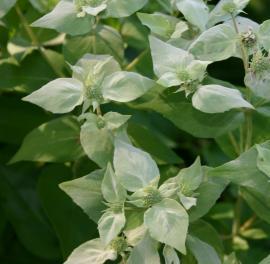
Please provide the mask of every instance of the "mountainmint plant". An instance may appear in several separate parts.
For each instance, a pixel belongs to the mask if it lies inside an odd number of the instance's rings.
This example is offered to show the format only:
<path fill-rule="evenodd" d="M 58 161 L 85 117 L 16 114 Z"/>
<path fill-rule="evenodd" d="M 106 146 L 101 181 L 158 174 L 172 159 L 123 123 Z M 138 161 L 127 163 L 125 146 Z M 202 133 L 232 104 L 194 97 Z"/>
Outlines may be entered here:
<path fill-rule="evenodd" d="M 65 115 L 40 127 L 27 136 L 21 148 L 11 161 L 30 160 L 45 162 L 64 162 L 76 170 L 77 161 L 86 156 L 95 164 L 86 176 L 63 182 L 59 186 L 96 224 L 98 236 L 79 245 L 65 260 L 65 264 L 100 264 L 104 263 L 149 264 L 194 264 L 226 264 L 239 263 L 243 257 L 239 251 L 252 247 L 254 241 L 265 231 L 256 221 L 263 221 L 269 230 L 270 218 L 270 147 L 269 134 L 258 134 L 257 119 L 270 121 L 270 19 L 260 25 L 248 18 L 244 10 L 248 4 L 249 0 L 220 0 L 217 5 L 205 0 L 61 0 L 51 11 L 33 23 L 33 27 L 53 29 L 61 33 L 66 33 L 64 47 L 66 54 L 74 54 L 67 64 L 69 73 L 56 79 L 29 93 L 22 100 L 36 105 L 52 113 Z M 151 137 L 134 140 L 132 133 L 132 121 L 136 111 L 158 112 L 182 130 L 198 138 L 213 138 L 231 160 L 216 167 L 203 166 L 199 156 L 188 168 L 181 165 L 180 160 L 170 148 L 173 144 L 158 132 L 149 132 Z M 245 77 L 240 87 L 212 77 L 208 67 L 215 67 L 219 62 L 233 57 L 242 60 Z M 219 207 L 215 207 L 220 196 L 225 197 L 229 189 L 233 194 L 235 207 L 225 216 L 218 214 Z M 45 131 L 50 135 L 43 144 L 56 144 L 49 152 L 44 146 L 44 153 L 30 154 L 29 145 L 38 149 L 40 143 L 34 139 Z M 269 257 L 262 261 L 267 254 L 259 255 L 254 263 L 269 264 Z M 143 50 L 133 61 L 132 49 L 137 45 Z M 149 32 L 149 36 L 142 40 L 137 28 L 142 28 L 142 32 Z M 122 41 L 122 36 L 126 41 L 125 45 L 115 47 L 115 39 Z M 78 58 L 81 49 L 88 51 Z M 69 147 L 70 137 L 75 143 L 76 149 L 72 143 Z M 62 140 L 67 140 L 66 144 L 58 145 Z M 98 44 L 93 44 L 93 33 Z M 153 136 L 154 144 L 149 148 L 150 143 Z M 220 237 L 225 240 L 223 248 Z M 248 208 L 244 213 L 243 204 Z M 133 38 L 128 41 L 128 34 Z M 229 226 L 229 233 L 224 233 Z"/>

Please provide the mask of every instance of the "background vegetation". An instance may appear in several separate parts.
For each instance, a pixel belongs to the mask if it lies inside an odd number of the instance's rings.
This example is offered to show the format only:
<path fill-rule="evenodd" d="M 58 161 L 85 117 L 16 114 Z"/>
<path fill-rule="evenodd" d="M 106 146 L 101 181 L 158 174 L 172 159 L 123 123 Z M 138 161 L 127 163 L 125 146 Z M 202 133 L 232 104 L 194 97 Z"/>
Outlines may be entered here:
<path fill-rule="evenodd" d="M 121 32 L 123 42 L 102 28 L 96 34 L 65 39 L 63 35 L 51 30 L 29 28 L 30 24 L 53 7 L 57 0 L 18 0 L 16 5 L 2 18 L 0 9 L 0 183 L 0 264 L 54 264 L 61 263 L 76 246 L 97 236 L 96 226 L 58 187 L 59 183 L 82 176 L 97 167 L 83 155 L 78 143 L 78 130 L 74 127 L 66 127 L 62 124 L 54 123 L 56 131 L 71 139 L 62 143 L 55 144 L 53 134 L 35 135 L 36 141 L 31 143 L 26 151 L 30 160 L 39 160 L 41 153 L 47 153 L 46 160 L 51 162 L 38 162 L 28 161 L 8 164 L 20 147 L 26 135 L 42 124 L 58 117 L 19 99 L 59 76 L 70 76 L 66 62 L 73 63 L 86 52 L 109 53 L 122 60 L 126 66 L 139 55 L 140 60 L 136 65 L 132 64 L 128 67 L 154 79 L 147 40 L 148 30 L 138 22 L 136 15 L 119 21 L 110 18 L 104 22 Z M 222 138 L 208 139 L 193 137 L 197 127 L 190 127 L 189 134 L 182 129 L 181 122 L 189 122 L 182 111 L 169 118 L 177 121 L 181 113 L 181 121 L 170 122 L 156 112 L 135 110 L 127 106 L 117 107 L 118 112 L 133 114 L 128 131 L 135 144 L 153 155 L 158 162 L 165 178 L 172 174 L 181 166 L 190 165 L 199 154 L 205 165 L 217 166 L 236 157 L 230 149 L 226 149 L 226 144 Z M 222 235 L 220 247 L 229 253 L 234 249 L 244 264 L 254 264 L 269 254 L 270 242 L 270 226 L 256 217 L 252 218 L 250 209 L 244 202 L 242 206 L 241 223 L 244 223 L 241 238 L 237 243 L 231 243 L 230 233 L 233 219 L 236 191 L 235 187 L 228 187 L 219 201 L 205 217 Z M 240 59 L 233 58 L 223 62 L 213 63 L 209 72 L 212 76 L 241 86 L 244 74 Z M 270 18 L 269 7 L 269 0 L 253 0 L 246 11 L 251 19 L 259 23 Z M 259 143 L 270 138 L 270 119 L 266 122 L 258 116 L 255 120 L 255 131 L 254 136 Z M 144 8 L 144 12 L 151 12 L 157 8 L 157 1 L 148 1 L 153 2 Z M 244 232 L 252 224 L 253 233 Z M 107 40 L 113 39 L 114 46 L 107 45 Z M 126 52 L 122 53 L 123 44 Z M 157 144 L 164 147 L 157 149 Z M 61 152 L 64 146 L 65 153 Z M 113 109 L 109 104 L 108 109 Z M 57 153 L 57 157 L 51 153 Z"/>

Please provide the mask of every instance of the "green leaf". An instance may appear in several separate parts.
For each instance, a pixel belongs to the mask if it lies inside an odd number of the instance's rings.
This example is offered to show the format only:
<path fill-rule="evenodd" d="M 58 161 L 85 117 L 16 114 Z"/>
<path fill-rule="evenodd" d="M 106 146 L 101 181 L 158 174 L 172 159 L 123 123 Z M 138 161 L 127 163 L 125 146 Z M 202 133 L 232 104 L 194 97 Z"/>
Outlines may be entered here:
<path fill-rule="evenodd" d="M 68 194 L 77 205 L 81 207 L 86 214 L 94 221 L 97 222 L 100 218 L 103 210 L 106 208 L 102 201 L 103 199 L 101 189 L 102 179 L 104 174 L 104 170 L 98 170 L 93 172 L 86 176 L 70 181 L 64 182 L 59 185 L 62 190 Z"/>
<path fill-rule="evenodd" d="M 126 17 L 131 15 L 143 7 L 147 2 L 147 0 L 135 0 L 137 1 L 131 0 L 112 0 L 107 2 L 107 6 L 106 15 L 109 17 L 115 17 L 117 18 L 122 17 Z"/>
<path fill-rule="evenodd" d="M 201 165 L 200 157 L 198 157 L 195 161 L 190 167 L 183 169 L 179 172 L 177 176 L 178 184 L 180 185 L 180 189 L 183 194 L 187 194 L 188 195 L 198 189 L 203 180 L 203 171 Z"/>
<path fill-rule="evenodd" d="M 203 220 L 198 220 L 196 221 L 191 223 L 189 227 L 189 234 L 198 238 L 213 247 L 220 257 L 222 257 L 224 253 L 223 241 L 216 229 L 211 225 Z"/>
<path fill-rule="evenodd" d="M 149 129 L 149 127 L 141 125 L 140 123 L 136 123 L 131 121 L 128 125 L 128 133 L 130 137 L 134 140 L 136 146 L 149 153 L 155 160 L 158 164 L 179 164 L 183 162 L 183 160 L 162 140 L 161 140 L 159 136 L 154 133 L 153 134 L 154 129 Z"/>
<path fill-rule="evenodd" d="M 37 171 L 29 171 L 29 168 L 25 173 L 23 167 L 17 167 L 13 169 L 0 165 L 0 184 L 1 200 L 6 202 L 1 202 L 1 207 L 3 208 L 6 215 L 15 232 L 17 238 L 27 250 L 36 256 L 46 260 L 52 260 L 52 261 L 61 257 L 58 241 L 51 227 L 44 216 L 44 211 L 43 211 L 38 198 L 32 186 L 35 186 L 36 181 L 29 182 L 31 176 L 33 179 L 33 172 L 36 179 Z"/>
<path fill-rule="evenodd" d="M 175 31 L 176 26 L 179 21 L 178 19 L 172 16 L 165 15 L 161 13 L 155 13 L 151 14 L 143 13 L 138 13 L 137 15 L 142 23 L 144 25 L 150 28 L 151 32 L 159 36 L 169 39 L 174 31 Z"/>
<path fill-rule="evenodd" d="M 1 0 L 0 5 L 0 18 L 4 17 L 15 4 L 16 4 L 17 0 Z"/>
<path fill-rule="evenodd" d="M 29 93 L 35 91 L 39 87 L 44 85 L 53 79 L 57 78 L 57 75 L 44 58 L 39 51 L 34 50 L 30 54 L 26 54 L 22 61 L 21 60 L 19 65 L 17 64 L 6 62 L 0 64 L 0 76 L 1 74 L 0 90 L 5 91 L 21 91 L 25 93 Z M 65 65 L 63 57 L 57 52 L 45 49 L 43 51 L 47 58 L 51 60 L 57 67 L 62 72 Z"/>
<path fill-rule="evenodd" d="M 42 125 L 35 129 L 26 136 L 20 149 L 15 155 L 10 162 L 12 163 L 24 160 L 28 161 L 51 162 L 63 162 L 72 161 L 83 155 L 83 151 L 79 143 L 79 126 L 78 122 L 75 117 L 64 117 L 56 119 Z"/>
<path fill-rule="evenodd" d="M 258 34 L 259 34 L 259 40 L 262 44 L 265 50 L 270 50 L 270 36 L 269 38 L 270 32 L 270 20 L 267 20 L 263 22 L 260 26 Z"/>
<path fill-rule="evenodd" d="M 206 264 L 204 263 L 213 264 L 221 264 L 221 261 L 219 257 L 213 247 L 206 243 L 196 237 L 192 236 L 189 235 L 187 238 L 187 246 L 192 253 L 194 255 L 198 262 L 198 264 Z"/>
<path fill-rule="evenodd" d="M 108 210 L 103 214 L 99 220 L 98 224 L 98 228 L 100 236 L 101 239 L 105 246 L 107 246 L 112 240 L 116 238 L 121 231 L 125 225 L 126 220 L 124 212 L 121 212 L 117 213 L 110 210 Z"/>
<path fill-rule="evenodd" d="M 38 186 L 38 192 L 44 209 L 59 239 L 64 258 L 68 256 L 75 247 L 92 238 L 96 235 L 96 227 L 82 211 L 79 207 L 74 204 L 61 190 L 58 186 L 61 182 L 66 181 L 71 179 L 73 175 L 71 169 L 63 165 L 57 164 L 47 166 L 43 169 L 39 177 Z M 67 222 L 67 214 L 69 219 Z"/>
<path fill-rule="evenodd" d="M 222 113 L 230 110 L 236 108 L 246 108 L 255 109 L 252 105 L 243 98 L 241 92 L 238 90 L 225 87 L 218 85 L 203 85 L 205 86 L 200 86 L 193 96 L 192 99 L 192 103 L 195 108 L 203 112 L 208 113 Z"/>
<path fill-rule="evenodd" d="M 209 10 L 207 5 L 206 4 L 203 0 L 176 0 L 176 5 L 178 9 L 185 17 L 187 21 L 196 26 L 202 31 L 206 30 L 206 25 L 208 21 L 209 15 Z"/>
<path fill-rule="evenodd" d="M 228 183 L 228 180 L 215 177 L 205 177 L 204 181 L 195 192 L 199 194 L 197 198 L 197 203 L 196 207 L 192 207 L 189 211 L 190 221 L 194 221 L 200 218 L 206 214 L 215 204 L 226 187 Z M 207 174 L 207 171 L 203 174 Z"/>
<path fill-rule="evenodd" d="M 150 79 L 143 76 L 139 74 L 132 72 L 126 72 L 122 71 L 120 72 L 116 72 L 105 78 L 102 84 L 102 93 L 104 98 L 107 99 L 119 102 L 129 102 L 134 100 L 140 97 L 144 94 L 155 85 L 155 82 Z"/>
<path fill-rule="evenodd" d="M 109 54 L 115 57 L 119 61 L 123 60 L 124 54 L 124 44 L 121 35 L 114 28 L 104 25 L 98 25 L 96 28 L 92 29 L 90 33 L 86 35 L 82 36 L 71 37 L 67 37 L 63 46 L 63 52 L 66 59 L 69 63 L 74 64 L 87 53 L 98 54 Z"/>
<path fill-rule="evenodd" d="M 235 184 L 242 187 L 241 190 L 242 195 L 250 206 L 258 215 L 260 217 L 269 223 L 270 215 L 269 180 L 269 177 L 259 170 L 257 166 L 257 161 L 258 155 L 257 146 L 255 146 L 243 154 L 238 158 L 219 167 L 211 169 L 207 172 L 207 175 L 210 176 L 218 177 L 232 181 Z M 270 149 L 270 141 L 260 145 L 263 148 Z"/>
<path fill-rule="evenodd" d="M 76 8 L 72 0 L 61 0 L 57 5 L 52 11 L 39 19 L 32 24 L 32 26 L 37 27 L 41 27 L 45 28 L 54 29 L 61 33 L 61 32 L 66 33 L 72 35 L 81 35 L 89 32 L 93 24 L 93 16 L 78 17 Z"/>
<path fill-rule="evenodd" d="M 124 202 L 126 198 L 127 194 L 125 190 L 120 183 L 119 183 L 117 178 L 110 163 L 109 163 L 102 182 L 102 193 L 105 200 L 112 204 L 115 203 Z"/>
<path fill-rule="evenodd" d="M 258 156 L 257 159 L 257 166 L 260 171 L 264 173 L 269 177 L 270 177 L 270 149 L 264 148 L 259 145 L 257 145 Z"/>
<path fill-rule="evenodd" d="M 136 108 L 149 110 L 153 110 L 161 114 L 166 118 L 170 120 L 174 125 L 183 130 L 191 134 L 196 137 L 205 138 L 214 138 L 233 130 L 238 127 L 243 123 L 244 119 L 243 113 L 239 112 L 235 112 L 231 111 L 220 114 L 207 114 L 202 112 L 195 109 L 190 102 L 189 103 L 183 93 L 174 93 L 174 91 L 167 90 L 163 92 L 154 91 L 154 94 L 150 94 L 148 99 L 147 97 L 143 98 L 139 101 L 138 101 L 131 105 Z"/>
<path fill-rule="evenodd" d="M 224 60 L 236 54 L 237 47 L 238 41 L 238 37 L 233 28 L 230 25 L 222 24 L 211 28 L 201 34 L 198 39 L 194 41 L 189 50 L 195 57 L 201 60 L 206 61 L 219 61 Z"/>
<path fill-rule="evenodd" d="M 165 245 L 163 249 L 163 255 L 165 260 L 165 264 L 180 264 L 180 261 L 178 256 L 175 250 L 171 247 L 167 245 Z"/>
<path fill-rule="evenodd" d="M 38 90 L 27 96 L 22 99 L 25 101 L 27 101 L 37 105 L 45 109 L 54 113 L 66 113 L 71 111 L 78 105 L 82 104 L 83 100 L 83 84 L 76 79 L 68 78 L 59 78 L 47 84 Z"/>
<path fill-rule="evenodd" d="M 151 184 L 155 182 L 159 179 L 159 170 L 155 162 L 148 153 L 136 148 L 131 145 L 117 139 L 115 145 L 114 162 L 114 166 L 116 175 L 119 179 L 122 185 L 129 191 L 136 191 Z"/>
<path fill-rule="evenodd" d="M 41 109 L 31 104 L 26 103 L 15 97 L 15 98 L 8 96 L 1 95 L 0 100 L 0 141 L 4 143 L 12 144 L 16 145 L 20 145 L 26 135 L 32 130 L 43 123 L 49 120 L 49 116 Z M 31 116 L 31 118 L 28 117 Z"/>
<path fill-rule="evenodd" d="M 104 246 L 100 239 L 93 239 L 81 245 L 72 252 L 72 253 L 64 264 L 87 264 L 91 263 L 96 264 L 102 264 L 106 262 L 108 260 L 115 260 L 117 257 L 117 253 L 113 250 Z"/>
<path fill-rule="evenodd" d="M 127 264 L 160 264 L 160 259 L 157 248 L 157 243 L 150 237 L 148 233 L 146 233 L 143 239 L 136 245 L 135 246 L 131 252 L 130 256 L 127 262 Z"/>
<path fill-rule="evenodd" d="M 182 253 L 182 254 L 186 254 L 186 250 L 185 243 L 187 234 L 188 226 L 188 215 L 184 208 L 180 204 L 174 200 L 166 198 L 160 203 L 156 204 L 145 212 L 144 221 L 145 224 L 149 230 L 151 237 L 176 249 Z"/>

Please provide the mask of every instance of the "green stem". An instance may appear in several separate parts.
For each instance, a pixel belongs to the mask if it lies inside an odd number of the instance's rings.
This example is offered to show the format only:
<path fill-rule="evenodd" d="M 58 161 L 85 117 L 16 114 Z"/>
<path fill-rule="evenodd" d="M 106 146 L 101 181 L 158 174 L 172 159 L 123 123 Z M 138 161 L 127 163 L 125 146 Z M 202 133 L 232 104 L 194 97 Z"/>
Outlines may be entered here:
<path fill-rule="evenodd" d="M 65 75 L 58 69 L 56 65 L 53 64 L 47 56 L 45 49 L 41 46 L 34 32 L 30 26 L 27 20 L 23 14 L 18 4 L 15 7 L 16 12 L 21 21 L 22 25 L 30 39 L 32 45 L 37 47 L 40 53 L 45 60 L 53 70 L 57 76 L 61 77 L 65 77 Z"/>
<path fill-rule="evenodd" d="M 147 54 L 148 50 L 147 48 L 146 50 L 145 50 L 137 57 L 130 63 L 125 67 L 125 70 L 129 71 L 135 68 L 137 65 L 146 54 Z"/>
<path fill-rule="evenodd" d="M 246 51 L 246 49 L 241 40 L 238 42 L 240 42 L 240 46 L 242 57 L 243 62 L 245 71 L 247 74 L 249 67 L 249 60 L 248 55 Z M 239 37 L 241 37 L 240 31 L 239 31 L 236 20 L 233 14 L 231 14 L 232 19 L 235 30 Z"/>
<path fill-rule="evenodd" d="M 243 126 L 241 126 L 240 131 L 240 154 L 247 150 L 251 147 L 252 143 L 253 126 L 252 117 L 252 113 L 249 109 L 245 113 L 245 125 L 246 133 L 245 135 Z M 239 190 L 235 206 L 234 213 L 234 219 L 232 227 L 232 238 L 233 238 L 238 235 L 240 230 L 241 224 L 241 217 L 243 202 L 243 198 L 242 198 L 240 190 Z M 244 45 L 241 40 L 242 39 L 239 39 L 240 44 L 240 48 L 245 71 L 246 75 L 248 73 L 249 69 L 249 57 L 246 49 Z M 240 38 L 241 34 L 237 25 L 237 22 L 233 14 L 231 14 L 232 19 L 235 30 L 239 37 Z M 250 103 L 251 99 L 251 91 L 247 86 L 247 99 Z M 244 140 L 245 137 L 245 142 Z"/>
<path fill-rule="evenodd" d="M 241 214 L 243 203 L 243 199 L 239 190 L 234 211 L 234 219 L 232 229 L 232 236 L 233 238 L 238 235 L 241 224 Z"/>
<path fill-rule="evenodd" d="M 228 135 L 231 143 L 234 148 L 236 154 L 239 155 L 240 155 L 240 148 L 237 143 L 236 139 L 233 133 L 231 132 L 229 132 Z"/>

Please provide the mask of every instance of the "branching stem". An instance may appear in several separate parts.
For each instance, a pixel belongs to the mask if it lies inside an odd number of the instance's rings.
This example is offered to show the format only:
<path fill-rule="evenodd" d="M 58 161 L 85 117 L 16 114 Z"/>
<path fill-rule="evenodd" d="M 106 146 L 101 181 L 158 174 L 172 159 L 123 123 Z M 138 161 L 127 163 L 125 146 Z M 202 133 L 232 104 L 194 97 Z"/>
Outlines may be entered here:
<path fill-rule="evenodd" d="M 51 62 L 46 53 L 45 50 L 40 44 L 34 32 L 30 26 L 27 20 L 23 14 L 18 4 L 15 7 L 16 12 L 22 23 L 22 25 L 25 30 L 31 41 L 33 46 L 36 46 L 42 56 L 52 69 L 57 76 L 61 77 L 65 77 L 65 76 L 58 68 L 58 67 Z"/>

